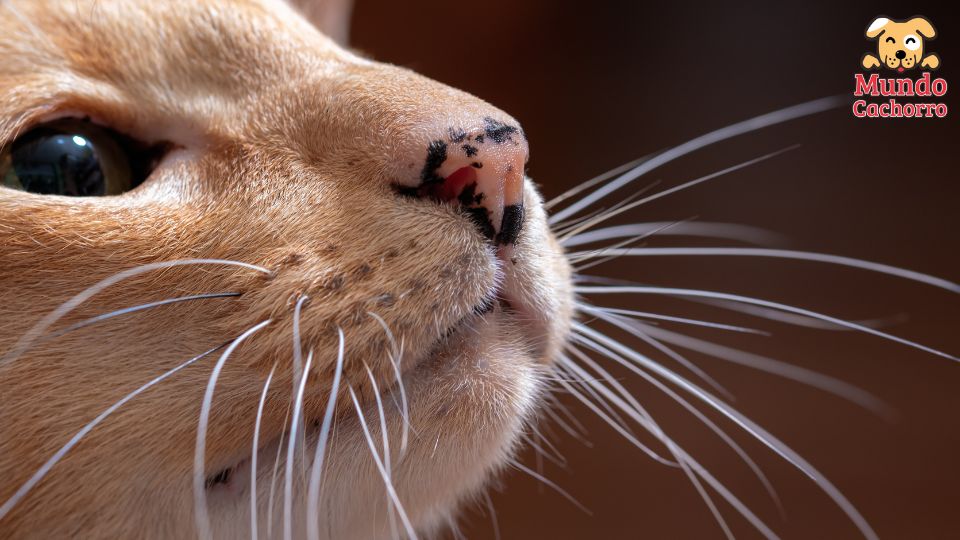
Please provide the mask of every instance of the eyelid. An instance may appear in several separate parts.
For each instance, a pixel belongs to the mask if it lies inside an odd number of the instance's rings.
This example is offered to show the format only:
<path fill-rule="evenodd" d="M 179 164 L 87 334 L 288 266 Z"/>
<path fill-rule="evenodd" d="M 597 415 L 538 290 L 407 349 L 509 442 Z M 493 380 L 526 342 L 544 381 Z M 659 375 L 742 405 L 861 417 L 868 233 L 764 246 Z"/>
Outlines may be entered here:
<path fill-rule="evenodd" d="M 895 42 L 895 39 L 893 37 L 889 37 L 884 41 L 889 42 Z"/>

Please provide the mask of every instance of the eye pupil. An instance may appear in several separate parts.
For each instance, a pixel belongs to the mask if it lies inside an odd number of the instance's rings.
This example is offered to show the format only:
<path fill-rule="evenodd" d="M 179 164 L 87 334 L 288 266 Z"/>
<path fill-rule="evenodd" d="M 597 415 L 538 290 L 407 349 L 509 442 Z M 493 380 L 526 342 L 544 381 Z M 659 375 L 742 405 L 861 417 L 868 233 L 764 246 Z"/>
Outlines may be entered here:
<path fill-rule="evenodd" d="M 84 136 L 72 134 L 40 134 L 21 143 L 15 144 L 10 155 L 10 168 L 5 179 L 5 185 L 38 194 L 53 194 L 75 196 L 99 196 L 105 193 L 104 177 L 99 157 L 92 143 Z"/>

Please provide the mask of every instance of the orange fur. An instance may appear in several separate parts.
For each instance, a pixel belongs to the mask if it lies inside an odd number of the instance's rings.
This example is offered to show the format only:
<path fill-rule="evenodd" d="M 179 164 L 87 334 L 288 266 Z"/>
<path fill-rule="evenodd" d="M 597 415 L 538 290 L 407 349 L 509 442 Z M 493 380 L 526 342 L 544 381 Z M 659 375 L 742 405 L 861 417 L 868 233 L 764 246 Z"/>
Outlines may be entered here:
<path fill-rule="evenodd" d="M 474 127 L 484 116 L 515 124 L 506 114 L 477 99 L 397 67 L 370 62 L 342 49 L 285 4 L 269 0 L 134 2 L 127 0 L 6 0 L 0 6 L 0 148 L 35 123 L 62 116 L 85 116 L 144 141 L 168 140 L 177 145 L 142 187 L 121 196 L 83 199 L 41 196 L 0 188 L 0 353 L 7 352 L 36 321 L 76 293 L 102 279 L 136 265 L 185 258 L 233 259 L 269 268 L 271 276 L 227 266 L 188 266 L 150 272 L 114 285 L 56 324 L 55 328 L 112 310 L 171 297 L 208 292 L 241 292 L 241 297 L 171 305 L 118 318 L 36 344 L 18 358 L 0 360 L 0 502 L 5 501 L 37 468 L 87 422 L 132 390 L 202 351 L 229 341 L 261 320 L 272 324 L 242 345 L 226 365 L 216 389 L 207 441 L 206 472 L 233 465 L 249 456 L 257 400 L 268 371 L 278 366 L 264 416 L 259 520 L 265 532 L 270 471 L 291 396 L 292 306 L 300 295 L 310 296 L 303 313 L 303 348 L 316 354 L 304 406 L 308 423 L 321 417 L 336 357 L 338 327 L 346 333 L 345 377 L 361 391 L 375 440 L 380 436 L 365 364 L 374 371 L 379 387 L 396 389 L 386 333 L 368 311 L 382 317 L 404 347 L 403 369 L 411 406 L 411 446 L 402 458 L 394 445 L 394 481 L 408 514 L 422 533 L 436 529 L 503 464 L 538 398 L 540 369 L 555 356 L 568 331 L 572 300 L 569 267 L 547 226 L 538 193 L 526 182 L 527 220 L 511 262 L 502 262 L 471 223 L 451 207 L 397 196 L 390 187 L 423 165 L 412 160 L 441 129 Z M 0 523 L 0 537 L 188 537 L 195 534 L 191 482 L 198 413 L 215 353 L 133 400 L 86 437 Z M 341 393 L 319 515 L 330 538 L 367 538 L 388 536 L 385 493 L 347 395 Z M 226 491 L 207 494 L 216 537 L 248 536 L 248 498 Z M 520 311 L 497 311 L 444 340 L 444 333 L 501 285 Z M 297 482 L 296 531 L 302 537 L 305 518 L 303 482 Z M 390 441 L 399 441 L 402 421 L 396 407 L 388 406 Z M 274 509 L 273 532 L 279 532 L 279 499 Z"/>

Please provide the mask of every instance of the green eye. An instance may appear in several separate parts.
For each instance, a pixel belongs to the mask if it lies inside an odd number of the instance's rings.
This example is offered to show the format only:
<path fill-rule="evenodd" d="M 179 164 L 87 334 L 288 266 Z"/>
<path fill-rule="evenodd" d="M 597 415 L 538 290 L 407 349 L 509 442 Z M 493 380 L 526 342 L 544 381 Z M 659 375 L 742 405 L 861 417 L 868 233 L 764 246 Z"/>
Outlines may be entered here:
<path fill-rule="evenodd" d="M 0 178 L 4 187 L 39 194 L 85 197 L 121 194 L 132 189 L 144 181 L 155 166 L 165 147 L 148 147 L 114 131 L 87 121 L 71 119 L 40 125 L 26 132 L 0 151 Z"/>

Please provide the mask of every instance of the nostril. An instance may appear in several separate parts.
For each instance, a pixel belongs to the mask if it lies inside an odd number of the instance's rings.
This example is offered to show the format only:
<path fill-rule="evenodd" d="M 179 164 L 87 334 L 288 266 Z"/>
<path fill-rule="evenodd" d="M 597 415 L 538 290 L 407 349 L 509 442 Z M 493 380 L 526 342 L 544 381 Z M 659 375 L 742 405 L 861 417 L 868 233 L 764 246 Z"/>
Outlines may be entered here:
<path fill-rule="evenodd" d="M 482 201 L 483 195 L 476 193 L 477 176 L 475 167 L 470 166 L 462 167 L 451 174 L 438 184 L 431 186 L 433 192 L 431 195 L 444 202 L 451 202 L 456 201 L 466 206 L 470 206 L 478 204 Z"/>
<path fill-rule="evenodd" d="M 904 59 L 906 55 L 905 51 L 901 50 L 897 50 L 895 54 L 896 58 L 900 59 Z"/>
<path fill-rule="evenodd" d="M 482 169 L 482 164 L 476 163 L 469 166 L 461 167 L 446 177 L 434 182 L 425 184 L 415 190 L 403 190 L 402 193 L 460 206 L 483 235 L 490 240 L 502 245 L 514 243 L 519 234 L 523 221 L 523 204 L 506 205 L 498 212 L 492 206 L 486 193 L 479 190 L 478 169 Z M 502 214 L 500 228 L 495 227 L 492 218 L 498 214 Z"/>

